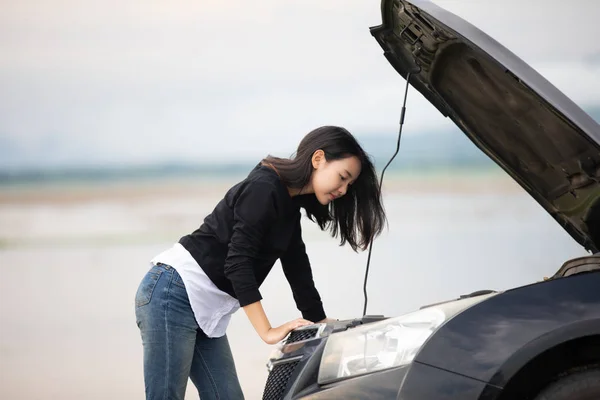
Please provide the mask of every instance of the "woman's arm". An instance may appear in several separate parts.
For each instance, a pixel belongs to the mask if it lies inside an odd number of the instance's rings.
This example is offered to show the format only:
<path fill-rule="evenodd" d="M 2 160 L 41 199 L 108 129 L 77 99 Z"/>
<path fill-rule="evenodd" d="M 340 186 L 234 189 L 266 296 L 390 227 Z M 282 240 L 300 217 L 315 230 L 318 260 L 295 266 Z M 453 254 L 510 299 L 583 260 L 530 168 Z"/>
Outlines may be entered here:
<path fill-rule="evenodd" d="M 326 322 L 326 316 L 320 296 L 315 286 L 310 263 L 302 237 L 301 222 L 300 223 L 301 216 L 299 211 L 297 217 L 296 227 L 291 239 L 290 244 L 286 252 L 280 259 L 283 271 L 291 287 L 293 296 L 298 309 L 302 314 L 304 318 L 315 321 L 322 321 Z"/>
<path fill-rule="evenodd" d="M 276 205 L 276 188 L 268 182 L 257 181 L 247 185 L 239 195 L 234 206 L 232 235 L 230 241 L 224 268 L 225 275 L 231 282 L 241 306 L 244 310 L 257 333 L 267 344 L 274 344 L 280 341 L 292 330 L 300 326 L 312 324 L 312 322 L 302 319 L 291 321 L 276 328 L 272 328 L 261 304 L 262 298 L 253 271 L 255 259 L 260 252 L 265 233 L 277 218 Z"/>
<path fill-rule="evenodd" d="M 272 328 L 260 301 L 258 301 L 242 307 L 254 328 L 264 342 L 268 344 L 275 344 L 282 340 L 290 331 L 299 327 L 312 324 L 314 323 L 301 318 L 286 323 L 276 328 Z"/>

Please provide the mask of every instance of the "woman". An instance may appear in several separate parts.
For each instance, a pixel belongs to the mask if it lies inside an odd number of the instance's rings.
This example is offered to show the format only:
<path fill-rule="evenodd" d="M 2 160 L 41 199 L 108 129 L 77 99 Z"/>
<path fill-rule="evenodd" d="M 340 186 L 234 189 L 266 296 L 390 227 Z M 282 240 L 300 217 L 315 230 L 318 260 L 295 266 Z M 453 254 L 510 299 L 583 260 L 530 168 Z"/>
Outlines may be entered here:
<path fill-rule="evenodd" d="M 136 294 L 136 316 L 144 347 L 144 377 L 147 399 L 184 399 L 188 376 L 193 381 L 202 399 L 243 399 L 232 356 L 225 332 L 232 314 L 241 307 L 259 336 L 268 344 L 275 344 L 297 327 L 327 320 L 320 296 L 314 285 L 311 269 L 301 234 L 300 208 L 323 229 L 329 229 L 333 237 L 339 237 L 341 245 L 348 243 L 354 250 L 367 248 L 371 240 L 382 231 L 386 221 L 375 171 L 369 158 L 352 135 L 343 128 L 325 125 L 310 132 L 300 143 L 294 158 L 285 159 L 269 156 L 256 166 L 244 180 L 233 186 L 196 231 L 183 237 L 171 248 L 155 257 Z M 278 258 L 292 290 L 294 299 L 303 317 L 273 328 L 262 308 L 259 287 Z"/>

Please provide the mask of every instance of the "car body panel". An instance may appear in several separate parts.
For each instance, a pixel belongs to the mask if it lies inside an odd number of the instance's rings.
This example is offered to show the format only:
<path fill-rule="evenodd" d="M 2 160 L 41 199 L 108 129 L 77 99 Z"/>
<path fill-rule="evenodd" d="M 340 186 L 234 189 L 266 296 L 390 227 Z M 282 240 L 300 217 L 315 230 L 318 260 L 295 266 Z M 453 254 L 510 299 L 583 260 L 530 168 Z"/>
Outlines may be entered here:
<path fill-rule="evenodd" d="M 546 281 L 505 291 L 471 307 L 447 322 L 427 341 L 416 357 L 417 361 L 498 386 L 503 387 L 518 370 L 542 352 L 566 341 L 590 335 L 600 335 L 600 272 L 590 272 Z"/>
<path fill-rule="evenodd" d="M 600 126 L 578 106 L 526 63 L 499 43 L 471 24 L 428 1 L 383 0 L 382 5 L 382 25 L 371 28 L 371 32 L 383 49 L 386 58 L 404 79 L 411 73 L 410 83 L 444 115 L 450 118 L 467 136 L 480 149 L 500 166 L 542 205 L 575 240 L 591 252 L 600 251 Z"/>
<path fill-rule="evenodd" d="M 400 387 L 409 369 L 406 365 L 403 367 L 395 368 L 375 374 L 362 376 L 320 387 L 312 393 L 303 395 L 300 393 L 292 399 L 312 400 L 329 399 L 361 399 L 384 400 L 396 399 Z"/>
<path fill-rule="evenodd" d="M 397 400 L 419 400 L 424 399 L 447 400 L 496 400 L 501 393 L 501 389 L 477 380 L 417 362 L 413 362 L 405 378 L 398 396 Z"/>

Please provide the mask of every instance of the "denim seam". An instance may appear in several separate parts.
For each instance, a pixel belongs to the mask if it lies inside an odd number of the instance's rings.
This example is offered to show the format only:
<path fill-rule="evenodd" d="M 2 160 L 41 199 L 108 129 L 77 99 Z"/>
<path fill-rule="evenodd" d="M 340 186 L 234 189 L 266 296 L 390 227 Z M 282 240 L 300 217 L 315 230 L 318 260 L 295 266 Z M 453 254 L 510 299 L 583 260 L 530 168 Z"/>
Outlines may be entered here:
<path fill-rule="evenodd" d="M 214 391 L 215 395 L 217 399 L 218 400 L 220 399 L 220 397 L 216 383 L 211 373 L 207 363 L 205 361 L 201 351 L 195 346 L 195 351 L 198 351 L 202 364 L 208 376 Z"/>
<path fill-rule="evenodd" d="M 169 328 L 168 319 L 167 312 L 168 314 L 168 309 L 170 293 L 170 280 L 165 288 L 166 296 L 166 300 L 164 306 L 165 307 L 164 316 L 165 332 L 167 341 L 166 350 L 166 361 L 167 359 L 166 367 L 166 371 L 165 378 L 166 382 L 164 395 L 163 398 L 164 400 L 168 400 L 169 388 L 170 383 L 169 379 L 170 373 L 170 348 L 171 344 Z M 172 273 L 171 276 L 172 279 Z"/>
<path fill-rule="evenodd" d="M 181 288 L 186 289 L 185 285 L 181 283 L 176 280 L 174 280 L 173 284 Z"/>
<path fill-rule="evenodd" d="M 172 284 L 175 284 L 174 285 L 185 289 L 185 285 L 182 278 L 179 274 L 176 269 L 173 268 L 173 271 Z M 175 276 L 176 273 L 178 277 Z"/>

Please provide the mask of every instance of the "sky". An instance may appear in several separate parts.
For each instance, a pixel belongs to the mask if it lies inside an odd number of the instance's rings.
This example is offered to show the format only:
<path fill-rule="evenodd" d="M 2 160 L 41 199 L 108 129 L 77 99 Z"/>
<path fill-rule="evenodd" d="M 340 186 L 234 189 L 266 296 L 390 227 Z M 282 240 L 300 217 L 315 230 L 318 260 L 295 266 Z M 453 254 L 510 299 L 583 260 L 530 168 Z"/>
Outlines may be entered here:
<path fill-rule="evenodd" d="M 405 82 L 384 59 L 381 48 L 369 33 L 369 27 L 381 24 L 380 1 L 362 0 L 227 0 L 168 1 L 143 0 L 95 1 L 79 0 L 0 0 L 0 170 L 39 166 L 122 165 L 170 161 L 217 162 L 234 158 L 250 159 L 272 154 L 288 157 L 304 134 L 318 126 L 328 124 L 344 126 L 357 135 L 396 135 Z M 574 0 L 568 3 L 543 0 L 437 0 L 433 2 L 469 21 L 513 51 L 582 107 L 600 107 L 600 2 L 593 0 Z M 410 91 L 404 134 L 447 129 L 453 125 L 445 119 L 415 91 Z"/>

